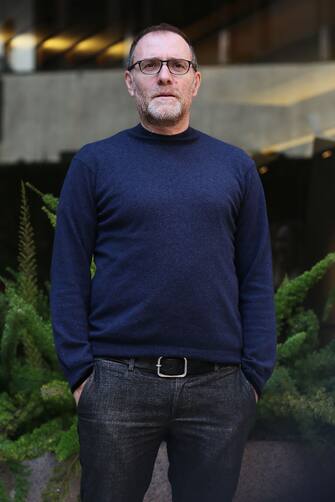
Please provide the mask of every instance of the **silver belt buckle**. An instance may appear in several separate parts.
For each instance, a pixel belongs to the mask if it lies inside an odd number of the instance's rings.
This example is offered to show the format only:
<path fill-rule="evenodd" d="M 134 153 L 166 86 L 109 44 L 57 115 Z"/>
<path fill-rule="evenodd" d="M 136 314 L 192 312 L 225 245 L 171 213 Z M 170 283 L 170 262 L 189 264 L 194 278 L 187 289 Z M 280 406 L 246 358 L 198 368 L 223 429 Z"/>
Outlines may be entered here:
<path fill-rule="evenodd" d="M 161 374 L 160 367 L 162 366 L 161 362 L 160 362 L 163 357 L 168 357 L 166 356 L 161 356 L 158 358 L 158 362 L 156 365 L 158 369 L 157 372 L 158 375 L 162 377 L 182 377 L 186 376 L 187 372 L 187 358 L 185 357 L 183 357 L 184 361 L 184 372 L 181 374 L 170 375 L 162 373 Z"/>

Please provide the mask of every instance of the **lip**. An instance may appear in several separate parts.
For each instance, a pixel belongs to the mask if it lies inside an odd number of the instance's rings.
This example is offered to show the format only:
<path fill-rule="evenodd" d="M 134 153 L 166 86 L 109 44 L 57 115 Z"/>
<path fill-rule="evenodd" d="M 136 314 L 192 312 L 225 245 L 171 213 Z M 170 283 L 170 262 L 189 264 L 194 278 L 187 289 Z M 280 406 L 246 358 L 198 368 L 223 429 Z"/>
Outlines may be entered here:
<path fill-rule="evenodd" d="M 177 96 L 170 94 L 162 94 L 154 96 L 155 97 L 174 97 L 174 98 Z"/>

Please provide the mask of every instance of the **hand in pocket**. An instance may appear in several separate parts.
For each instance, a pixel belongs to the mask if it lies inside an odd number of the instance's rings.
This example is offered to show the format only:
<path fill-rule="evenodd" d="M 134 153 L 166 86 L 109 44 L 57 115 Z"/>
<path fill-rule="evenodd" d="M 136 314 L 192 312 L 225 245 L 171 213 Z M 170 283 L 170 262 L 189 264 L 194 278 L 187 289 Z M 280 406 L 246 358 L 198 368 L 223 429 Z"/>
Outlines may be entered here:
<path fill-rule="evenodd" d="M 77 407 L 80 399 L 80 397 L 82 392 L 88 380 L 92 375 L 92 373 L 74 390 L 73 394 L 76 404 Z"/>

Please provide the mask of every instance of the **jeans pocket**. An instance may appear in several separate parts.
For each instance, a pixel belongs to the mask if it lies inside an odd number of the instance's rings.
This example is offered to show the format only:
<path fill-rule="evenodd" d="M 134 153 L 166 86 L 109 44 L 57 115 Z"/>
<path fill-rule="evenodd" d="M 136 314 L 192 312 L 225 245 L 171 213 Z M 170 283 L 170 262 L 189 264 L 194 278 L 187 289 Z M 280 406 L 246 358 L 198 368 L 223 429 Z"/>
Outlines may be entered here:
<path fill-rule="evenodd" d="M 240 368 L 240 372 L 242 377 L 242 382 L 243 382 L 245 387 L 248 389 L 249 393 L 251 393 L 253 399 L 255 403 L 257 402 L 254 388 L 249 380 L 244 373 L 242 369 L 243 368 Z"/>
<path fill-rule="evenodd" d="M 88 390 L 93 380 L 95 371 L 95 367 L 93 365 L 93 369 L 91 373 L 88 377 L 84 385 L 80 394 L 78 403 L 77 404 L 77 410 L 81 404 L 83 400 L 86 396 Z"/>
<path fill-rule="evenodd" d="M 217 370 L 216 371 L 217 374 L 221 376 L 227 376 L 233 373 L 237 373 L 241 366 L 233 364 L 231 365 L 224 365 Z"/>
<path fill-rule="evenodd" d="M 128 363 L 124 362 L 116 361 L 111 359 L 107 359 L 100 357 L 95 357 L 95 363 L 97 366 L 97 370 L 100 376 L 98 377 L 107 382 L 109 378 L 116 377 L 122 378 L 128 376 Z"/>

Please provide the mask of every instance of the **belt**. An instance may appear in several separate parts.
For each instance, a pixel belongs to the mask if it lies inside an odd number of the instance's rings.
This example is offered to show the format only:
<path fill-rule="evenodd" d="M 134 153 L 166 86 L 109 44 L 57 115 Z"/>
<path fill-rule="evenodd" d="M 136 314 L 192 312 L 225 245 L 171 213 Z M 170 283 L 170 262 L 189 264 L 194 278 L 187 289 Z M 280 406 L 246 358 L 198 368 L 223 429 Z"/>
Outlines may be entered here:
<path fill-rule="evenodd" d="M 174 358 L 165 356 L 153 357 L 117 357 L 105 356 L 100 358 L 123 363 L 129 365 L 133 360 L 133 366 L 139 368 L 145 369 L 154 373 L 161 377 L 184 377 L 187 375 L 192 375 L 215 371 L 223 367 L 236 367 L 241 365 L 238 363 L 219 363 L 188 358 L 184 357 Z"/>

